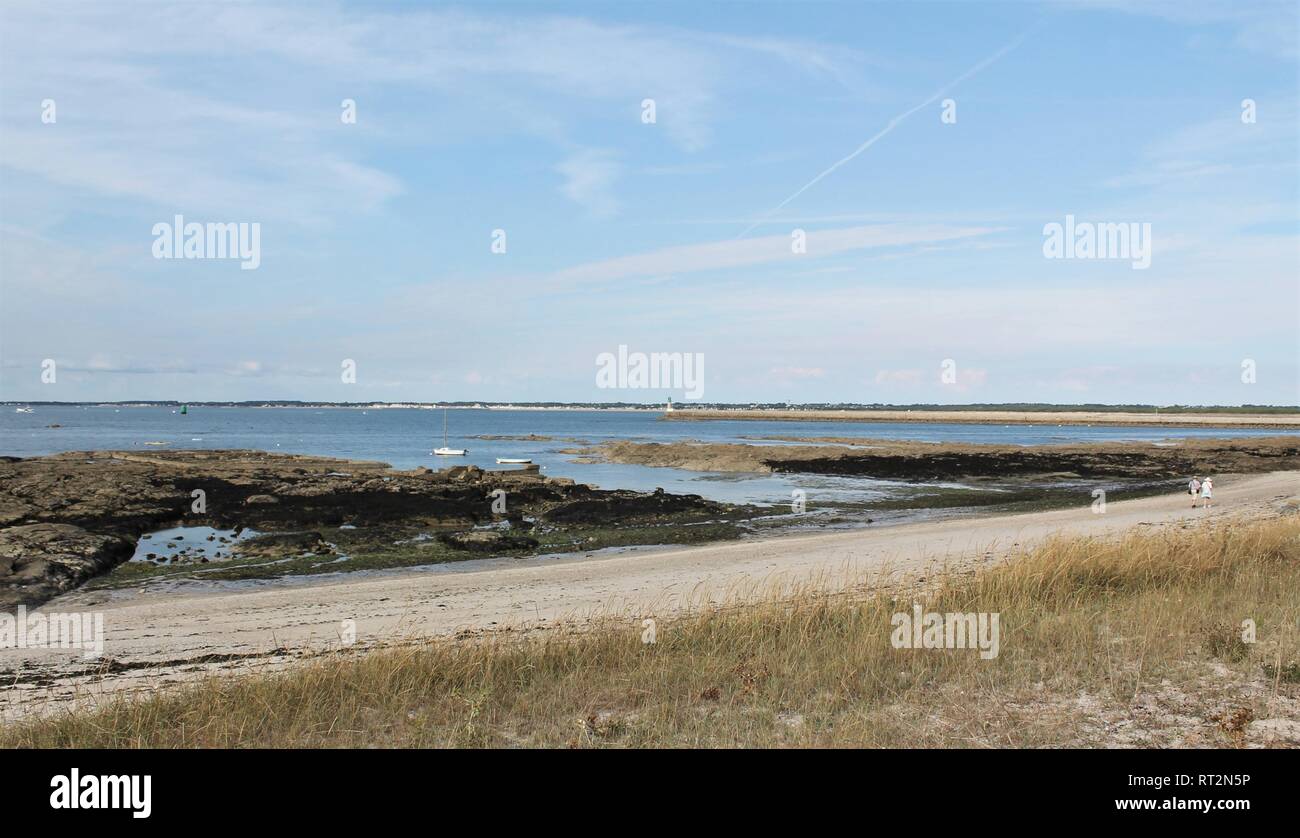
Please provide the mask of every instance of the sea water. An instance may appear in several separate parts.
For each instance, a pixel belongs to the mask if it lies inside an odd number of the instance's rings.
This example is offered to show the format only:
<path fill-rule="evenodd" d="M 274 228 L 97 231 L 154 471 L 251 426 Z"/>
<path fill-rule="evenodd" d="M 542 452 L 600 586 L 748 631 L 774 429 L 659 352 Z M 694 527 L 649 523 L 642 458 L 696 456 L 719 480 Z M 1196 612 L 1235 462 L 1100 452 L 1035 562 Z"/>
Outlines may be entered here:
<path fill-rule="evenodd" d="M 69 451 L 122 449 L 149 452 L 186 449 L 248 449 L 381 461 L 403 469 L 471 464 L 487 469 L 509 469 L 495 463 L 497 457 L 530 458 L 546 476 L 566 477 L 603 488 L 693 493 L 721 501 L 789 505 L 793 488 L 803 489 L 811 498 L 868 501 L 896 495 L 910 485 L 903 482 L 834 476 L 725 474 L 619 464 L 576 462 L 572 450 L 613 440 L 668 443 L 687 440 L 782 445 L 779 441 L 755 439 L 766 436 L 827 437 L 1021 445 L 1217 437 L 1296 435 L 1300 432 L 1266 429 L 1064 425 L 1030 425 L 798 421 L 663 421 L 659 411 L 452 409 L 447 412 L 448 446 L 469 450 L 465 457 L 437 457 L 430 452 L 443 444 L 443 410 L 410 408 L 320 408 L 190 407 L 188 415 L 169 407 L 74 406 L 35 406 L 33 413 L 0 412 L 0 455 L 27 457 Z M 536 435 L 548 440 L 480 439 L 481 435 L 516 437 Z"/>

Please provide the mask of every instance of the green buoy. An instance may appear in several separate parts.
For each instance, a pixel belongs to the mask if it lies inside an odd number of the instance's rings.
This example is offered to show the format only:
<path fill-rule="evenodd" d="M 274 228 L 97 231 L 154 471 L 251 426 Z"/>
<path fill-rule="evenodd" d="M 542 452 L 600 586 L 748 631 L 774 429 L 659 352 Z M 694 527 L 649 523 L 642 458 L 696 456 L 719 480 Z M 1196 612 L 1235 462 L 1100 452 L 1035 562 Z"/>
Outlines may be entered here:
<path fill-rule="evenodd" d="M 187 414 L 188 410 L 188 405 L 182 405 L 181 412 L 182 415 Z"/>

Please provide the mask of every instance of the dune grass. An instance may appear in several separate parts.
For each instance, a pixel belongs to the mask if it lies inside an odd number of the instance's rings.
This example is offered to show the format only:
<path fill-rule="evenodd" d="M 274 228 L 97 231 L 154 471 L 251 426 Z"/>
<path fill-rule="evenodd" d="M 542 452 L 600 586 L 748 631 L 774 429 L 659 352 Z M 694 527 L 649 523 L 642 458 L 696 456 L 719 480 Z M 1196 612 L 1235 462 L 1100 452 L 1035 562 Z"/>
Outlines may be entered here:
<path fill-rule="evenodd" d="M 644 643 L 641 622 L 610 619 L 580 632 L 551 631 L 524 637 L 493 636 L 474 642 L 435 640 L 412 647 L 322 658 L 281 673 L 213 678 L 179 689 L 0 728 L 0 746 L 53 747 L 724 746 L 1036 747 L 1041 746 L 1226 746 L 1287 744 L 1249 723 L 1256 719 L 1300 720 L 1300 515 L 1133 533 L 1117 540 L 1057 539 L 977 574 L 947 574 L 919 585 L 865 588 L 830 595 L 809 591 L 764 602 L 711 609 L 657 623 L 655 643 Z M 895 649 L 890 641 L 894 613 L 910 612 L 914 601 L 936 612 L 996 612 L 1000 619 L 999 655 L 986 661 L 976 650 Z M 1255 642 L 1242 640 L 1244 620 L 1254 621 Z"/>

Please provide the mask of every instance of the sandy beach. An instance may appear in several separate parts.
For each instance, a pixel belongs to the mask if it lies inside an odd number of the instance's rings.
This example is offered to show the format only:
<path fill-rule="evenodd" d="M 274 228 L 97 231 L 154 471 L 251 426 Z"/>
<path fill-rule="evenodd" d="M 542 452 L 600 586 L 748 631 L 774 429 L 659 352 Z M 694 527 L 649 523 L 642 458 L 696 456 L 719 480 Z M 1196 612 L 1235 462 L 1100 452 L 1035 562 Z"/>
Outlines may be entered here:
<path fill-rule="evenodd" d="M 1087 501 L 1076 508 L 825 534 L 792 536 L 679 549 L 637 550 L 608 555 L 471 562 L 430 570 L 398 571 L 361 577 L 323 578 L 235 590 L 213 587 L 139 593 L 73 592 L 48 602 L 44 611 L 103 611 L 106 661 L 89 662 L 67 651 L 0 650 L 0 664 L 7 672 L 0 699 L 4 716 L 16 717 L 124 691 L 150 690 L 212 672 L 278 668 L 303 658 L 347 648 L 351 651 L 409 642 L 424 637 L 542 629 L 562 624 L 579 625 L 597 615 L 628 618 L 629 631 L 639 631 L 642 618 L 665 618 L 693 604 L 727 602 L 808 586 L 832 590 L 878 577 L 881 571 L 923 573 L 929 568 L 978 566 L 1054 535 L 1110 535 L 1138 527 L 1177 526 L 1207 519 L 1275 517 L 1300 502 L 1300 472 L 1291 471 L 1220 479 L 1213 510 L 1192 509 L 1186 494 L 1178 493 L 1109 504 L 1104 514 L 1095 514 Z M 356 644 L 342 642 L 354 624 Z"/>

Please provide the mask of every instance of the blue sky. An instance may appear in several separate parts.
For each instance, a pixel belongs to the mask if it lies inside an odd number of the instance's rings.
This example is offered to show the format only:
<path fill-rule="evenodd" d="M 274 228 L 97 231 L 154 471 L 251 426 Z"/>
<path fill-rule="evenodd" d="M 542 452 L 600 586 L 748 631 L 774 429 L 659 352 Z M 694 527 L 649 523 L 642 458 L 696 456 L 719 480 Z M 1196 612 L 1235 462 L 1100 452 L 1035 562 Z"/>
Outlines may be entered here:
<path fill-rule="evenodd" d="M 673 392 L 598 390 L 595 358 L 624 344 L 632 351 L 703 353 L 706 401 L 1300 403 L 1300 222 L 1296 4 L 1292 3 L 800 3 L 334 4 L 85 3 L 51 0 L 0 9 L 0 398 L 14 400 L 215 399 L 655 401 Z M 235 261 L 154 259 L 152 227 L 180 213 L 189 221 L 261 224 L 261 267 L 245 271 Z M 1151 224 L 1152 263 L 1044 259 L 1043 226 L 1070 215 L 1082 221 Z M 41 383 L 41 362 L 58 361 L 57 383 Z M 340 120 L 342 99 L 356 100 L 356 124 Z M 342 359 L 356 361 L 356 384 L 340 381 Z M 807 253 L 791 253 L 793 230 L 807 232 Z M 495 229 L 506 231 L 506 253 L 491 252 Z M 956 122 L 940 120 L 946 98 L 956 100 Z M 1256 121 L 1242 121 L 1242 99 L 1255 101 Z M 655 100 L 655 122 L 642 121 L 643 100 Z M 41 121 L 44 100 L 55 101 L 56 121 Z M 807 185 L 883 131 L 866 150 Z M 942 381 L 943 360 L 955 362 L 956 381 Z M 1255 382 L 1241 381 L 1245 360 L 1254 361 Z"/>

